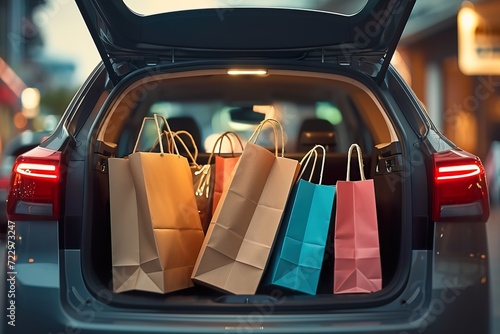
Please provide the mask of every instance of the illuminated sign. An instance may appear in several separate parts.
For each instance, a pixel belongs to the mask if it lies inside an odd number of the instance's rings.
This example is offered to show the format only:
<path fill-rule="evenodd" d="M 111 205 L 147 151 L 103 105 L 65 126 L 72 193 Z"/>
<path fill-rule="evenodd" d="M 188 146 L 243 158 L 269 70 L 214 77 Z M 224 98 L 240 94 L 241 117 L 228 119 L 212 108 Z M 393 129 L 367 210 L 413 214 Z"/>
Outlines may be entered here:
<path fill-rule="evenodd" d="M 500 15 L 500 2 L 494 1 L 473 5 L 469 2 L 465 2 L 458 14 L 458 57 L 460 70 L 467 75 L 500 75 L 500 20 L 497 19 Z"/>

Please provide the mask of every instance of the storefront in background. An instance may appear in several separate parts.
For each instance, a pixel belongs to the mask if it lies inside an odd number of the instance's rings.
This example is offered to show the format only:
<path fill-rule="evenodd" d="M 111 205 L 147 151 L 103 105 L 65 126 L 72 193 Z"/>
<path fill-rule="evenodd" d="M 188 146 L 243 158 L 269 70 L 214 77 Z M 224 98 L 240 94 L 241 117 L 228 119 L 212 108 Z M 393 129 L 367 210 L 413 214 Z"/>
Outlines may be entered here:
<path fill-rule="evenodd" d="M 484 160 L 488 155 L 492 141 L 500 140 L 500 21 L 496 20 L 500 15 L 500 2 L 493 0 L 488 1 L 466 2 L 460 4 L 454 12 L 428 28 L 403 37 L 398 50 L 399 55 L 392 62 L 400 68 L 416 93 L 426 107 L 431 117 L 441 131 L 456 144 L 465 150 L 475 153 Z M 417 19 L 414 19 L 414 24 L 418 24 Z"/>

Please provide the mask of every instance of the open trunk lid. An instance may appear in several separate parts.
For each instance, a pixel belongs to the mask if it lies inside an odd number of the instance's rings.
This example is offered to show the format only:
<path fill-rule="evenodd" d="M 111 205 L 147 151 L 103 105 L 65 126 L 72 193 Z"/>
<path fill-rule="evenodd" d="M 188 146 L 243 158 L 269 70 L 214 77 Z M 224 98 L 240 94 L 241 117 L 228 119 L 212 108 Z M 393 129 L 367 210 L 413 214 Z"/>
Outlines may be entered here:
<path fill-rule="evenodd" d="M 288 8 L 279 5 L 282 1 L 266 3 L 267 9 L 256 1 L 238 1 L 238 7 L 230 7 L 209 1 L 199 1 L 198 9 L 180 10 L 140 16 L 122 1 L 90 0 L 76 0 L 79 8 L 113 82 L 117 82 L 134 68 L 157 64 L 162 61 L 179 61 L 185 59 L 231 58 L 282 59 L 316 59 L 346 65 L 363 62 L 377 64 L 377 69 L 368 74 L 380 82 L 384 77 L 391 58 L 416 0 L 370 0 L 360 5 L 360 11 L 348 14 L 331 12 L 339 7 L 339 2 L 334 0 L 318 2 L 306 9 Z M 132 61 L 134 66 L 123 66 Z"/>

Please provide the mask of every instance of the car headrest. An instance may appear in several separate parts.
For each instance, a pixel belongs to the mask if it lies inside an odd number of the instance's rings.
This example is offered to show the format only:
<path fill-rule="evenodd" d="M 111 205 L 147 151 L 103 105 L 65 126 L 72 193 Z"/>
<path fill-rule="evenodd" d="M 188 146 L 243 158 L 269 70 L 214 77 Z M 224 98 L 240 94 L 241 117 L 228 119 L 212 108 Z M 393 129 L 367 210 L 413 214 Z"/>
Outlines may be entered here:
<path fill-rule="evenodd" d="M 190 117 L 173 117 L 167 119 L 167 120 L 172 131 L 185 130 L 191 134 L 196 144 L 199 151 L 202 152 L 205 150 L 201 142 L 201 133 L 200 129 L 198 125 L 194 119 Z M 186 140 L 185 143 L 188 149 L 192 152 L 193 146 L 190 140 Z M 185 150 L 179 146 L 180 152 Z"/>
<path fill-rule="evenodd" d="M 315 145 L 319 144 L 324 146 L 327 150 L 335 147 L 337 143 L 336 138 L 335 130 L 333 124 L 326 120 L 322 119 L 305 119 L 302 124 L 299 132 L 298 145 L 298 152 L 305 152 L 311 149 Z"/>

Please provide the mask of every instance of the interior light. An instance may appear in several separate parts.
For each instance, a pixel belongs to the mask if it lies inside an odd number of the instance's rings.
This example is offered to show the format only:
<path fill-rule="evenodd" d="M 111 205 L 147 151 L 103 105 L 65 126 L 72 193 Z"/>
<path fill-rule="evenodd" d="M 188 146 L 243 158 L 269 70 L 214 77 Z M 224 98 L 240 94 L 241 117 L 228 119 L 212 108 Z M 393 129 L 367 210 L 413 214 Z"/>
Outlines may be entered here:
<path fill-rule="evenodd" d="M 226 72 L 230 75 L 263 75 L 267 74 L 267 70 L 263 69 L 230 69 Z"/>

